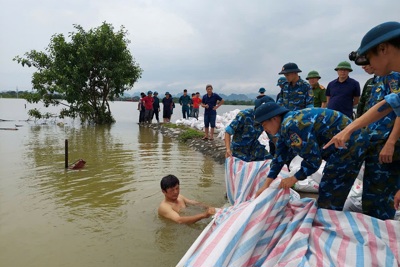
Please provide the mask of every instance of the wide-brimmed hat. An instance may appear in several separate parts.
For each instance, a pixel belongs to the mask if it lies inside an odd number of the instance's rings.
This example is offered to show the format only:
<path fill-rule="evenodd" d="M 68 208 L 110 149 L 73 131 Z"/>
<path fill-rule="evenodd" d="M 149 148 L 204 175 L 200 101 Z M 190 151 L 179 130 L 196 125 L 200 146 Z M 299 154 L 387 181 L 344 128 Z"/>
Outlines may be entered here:
<path fill-rule="evenodd" d="M 387 22 L 380 24 L 376 26 L 366 33 L 362 40 L 359 48 L 357 51 L 359 55 L 362 55 L 372 48 L 384 42 L 400 36 L 400 23 L 392 21 L 393 22 Z"/>
<path fill-rule="evenodd" d="M 292 73 L 296 73 L 303 72 L 298 68 L 297 64 L 293 63 L 288 63 L 286 64 L 282 67 L 282 69 L 280 73 L 279 71 L 280 76 L 282 74 Z"/>
<path fill-rule="evenodd" d="M 277 82 L 277 86 L 283 85 L 283 84 L 287 82 L 287 79 L 284 77 L 280 77 Z"/>
<path fill-rule="evenodd" d="M 170 95 L 170 93 L 168 92 L 166 92 L 165 95 Z"/>
<path fill-rule="evenodd" d="M 152 94 L 152 91 L 148 91 L 147 94 Z"/>
<path fill-rule="evenodd" d="M 156 91 L 155 90 L 153 94 L 155 94 L 155 95 L 159 93 Z"/>
<path fill-rule="evenodd" d="M 321 78 L 318 72 L 314 70 L 313 70 L 309 72 L 306 78 L 306 80 L 309 80 L 311 78 L 316 78 L 320 79 Z"/>
<path fill-rule="evenodd" d="M 340 62 L 334 70 L 336 71 L 340 69 L 346 69 L 350 71 L 351 72 L 353 71 L 351 67 L 351 64 L 350 63 L 346 61 L 341 61 L 343 62 Z"/>
<path fill-rule="evenodd" d="M 261 123 L 274 117 L 278 115 L 283 114 L 289 111 L 288 109 L 282 106 L 280 106 L 274 102 L 268 102 L 264 104 L 263 104 L 256 109 L 255 114 L 255 121 L 261 124 Z"/>
<path fill-rule="evenodd" d="M 275 102 L 275 100 L 269 96 L 266 96 L 266 95 L 256 99 L 254 103 L 255 103 L 255 109 L 256 109 L 260 106 L 265 103 L 271 102 Z"/>
<path fill-rule="evenodd" d="M 266 89 L 262 87 L 259 89 L 259 93 L 263 93 L 267 90 Z"/>

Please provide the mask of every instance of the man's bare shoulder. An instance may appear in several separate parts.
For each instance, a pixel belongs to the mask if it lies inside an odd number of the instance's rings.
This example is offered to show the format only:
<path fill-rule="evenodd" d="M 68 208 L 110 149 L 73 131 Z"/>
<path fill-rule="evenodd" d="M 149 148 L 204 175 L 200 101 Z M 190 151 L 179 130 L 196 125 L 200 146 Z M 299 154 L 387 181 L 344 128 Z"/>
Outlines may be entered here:
<path fill-rule="evenodd" d="M 167 200 L 162 200 L 158 208 L 158 214 L 161 215 L 166 213 L 164 212 L 167 212 L 171 210 L 172 210 L 172 208 L 171 204 L 166 201 Z"/>
<path fill-rule="evenodd" d="M 185 196 L 179 195 L 177 200 L 175 201 L 177 202 L 171 202 L 164 199 L 160 204 L 158 209 L 158 213 L 164 213 L 162 214 L 168 213 L 172 211 L 179 213 L 181 209 L 186 207 L 185 199 L 187 198 L 183 197 Z"/>

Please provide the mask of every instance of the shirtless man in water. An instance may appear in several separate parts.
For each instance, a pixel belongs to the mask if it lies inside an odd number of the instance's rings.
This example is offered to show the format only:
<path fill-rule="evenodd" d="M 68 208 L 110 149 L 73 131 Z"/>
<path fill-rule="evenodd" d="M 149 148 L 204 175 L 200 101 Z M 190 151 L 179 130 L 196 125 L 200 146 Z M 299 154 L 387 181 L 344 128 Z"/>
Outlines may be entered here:
<path fill-rule="evenodd" d="M 215 214 L 215 207 L 210 207 L 204 204 L 187 198 L 180 194 L 179 180 L 176 176 L 172 175 L 168 175 L 162 178 L 160 185 L 165 198 L 161 203 L 158 209 L 158 214 L 161 216 L 180 224 L 191 224 L 196 222 L 202 219 L 207 218 Z M 187 207 L 187 205 L 192 205 L 204 207 L 206 210 L 202 213 L 196 215 L 190 216 L 180 216 L 179 213 L 181 210 Z"/>

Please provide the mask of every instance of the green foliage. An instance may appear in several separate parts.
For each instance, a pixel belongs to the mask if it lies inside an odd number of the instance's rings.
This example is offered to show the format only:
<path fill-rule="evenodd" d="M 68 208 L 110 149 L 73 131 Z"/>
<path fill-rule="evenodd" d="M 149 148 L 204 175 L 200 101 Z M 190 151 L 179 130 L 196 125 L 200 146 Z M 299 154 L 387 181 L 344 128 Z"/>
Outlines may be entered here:
<path fill-rule="evenodd" d="M 202 132 L 184 125 L 180 125 L 171 123 L 164 123 L 163 126 L 167 128 L 177 129 L 181 129 L 181 131 L 179 135 L 178 136 L 178 140 L 184 142 L 185 142 L 190 139 L 195 139 L 200 138 L 204 136 L 204 132 Z"/>
<path fill-rule="evenodd" d="M 17 56 L 13 59 L 23 66 L 33 67 L 37 69 L 32 78 L 34 93 L 30 94 L 27 100 L 34 103 L 43 101 L 45 106 L 62 104 L 56 98 L 57 94 L 62 96 L 68 103 L 59 116 L 79 117 L 82 123 L 86 122 L 100 124 L 108 124 L 114 122 L 108 101 L 112 101 L 122 96 L 125 90 L 130 89 L 141 76 L 142 70 L 133 58 L 127 46 L 131 42 L 124 37 L 128 34 L 122 26 L 118 32 L 114 32 L 113 26 L 104 22 L 100 27 L 85 31 L 80 25 L 74 25 L 76 32 L 69 33 L 70 42 L 66 40 L 63 34 L 57 34 L 52 36 L 50 43 L 45 52 L 35 51 L 35 50 L 25 53 L 24 57 Z"/>
<path fill-rule="evenodd" d="M 188 127 L 184 125 L 180 125 L 172 123 L 164 123 L 163 126 L 167 128 L 180 129 L 184 129 L 188 128 Z"/>
<path fill-rule="evenodd" d="M 3 98 L 15 98 L 28 99 L 28 98 L 31 93 L 27 91 L 6 91 L 4 92 L 0 92 L 0 97 Z"/>
<path fill-rule="evenodd" d="M 190 128 L 188 128 L 184 130 L 179 134 L 178 139 L 183 142 L 185 142 L 190 139 L 196 139 L 200 138 L 204 136 L 204 133 L 197 130 Z"/>
<path fill-rule="evenodd" d="M 57 116 L 51 113 L 45 112 L 47 113 L 42 113 L 37 109 L 35 108 L 28 111 L 28 115 L 35 118 L 35 120 L 40 119 L 48 119 L 56 117 Z"/>

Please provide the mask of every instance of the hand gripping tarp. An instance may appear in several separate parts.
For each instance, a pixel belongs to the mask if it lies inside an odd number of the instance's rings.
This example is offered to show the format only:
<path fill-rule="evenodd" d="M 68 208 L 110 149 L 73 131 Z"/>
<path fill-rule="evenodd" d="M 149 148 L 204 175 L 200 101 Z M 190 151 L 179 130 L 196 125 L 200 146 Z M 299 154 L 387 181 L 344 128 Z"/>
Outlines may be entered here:
<path fill-rule="evenodd" d="M 197 266 L 201 267 L 224 266 L 356 266 L 400 266 L 400 222 L 391 220 L 382 221 L 359 213 L 335 211 L 317 208 L 314 199 L 307 198 L 299 199 L 291 194 L 290 190 L 276 189 L 279 184 L 279 178 L 256 199 L 252 198 L 256 191 L 253 187 L 259 187 L 264 181 L 256 176 L 269 172 L 269 162 L 247 163 L 231 157 L 226 160 L 226 169 L 229 180 L 227 188 L 228 194 L 234 197 L 233 206 L 221 209 L 210 223 L 189 249 L 177 266 Z M 282 173 L 284 178 L 287 174 L 287 170 Z M 248 170 L 252 168 L 258 168 L 258 170 Z"/>

